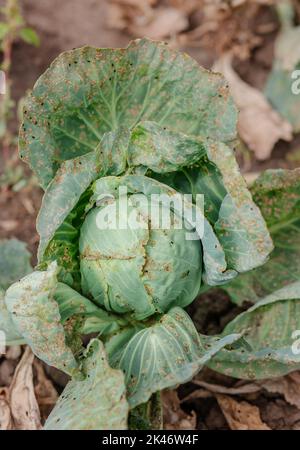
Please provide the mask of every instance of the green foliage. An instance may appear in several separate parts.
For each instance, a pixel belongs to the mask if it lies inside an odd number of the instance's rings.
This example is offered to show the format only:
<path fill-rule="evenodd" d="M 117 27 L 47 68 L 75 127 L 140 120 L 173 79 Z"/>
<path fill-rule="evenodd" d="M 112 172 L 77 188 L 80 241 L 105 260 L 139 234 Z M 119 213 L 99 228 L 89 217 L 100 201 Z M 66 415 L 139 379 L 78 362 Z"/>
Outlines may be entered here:
<path fill-rule="evenodd" d="M 10 313 L 15 326 L 30 346 L 35 354 L 47 363 L 53 365 L 69 374 L 76 374 L 77 364 L 73 355 L 70 349 L 65 342 L 65 335 L 60 316 L 58 305 L 53 297 L 54 292 L 57 285 L 57 275 L 58 269 L 56 263 L 52 263 L 46 272 L 38 271 L 33 272 L 11 286 L 7 290 L 5 296 L 5 301 L 7 308 Z"/>
<path fill-rule="evenodd" d="M 298 276 L 297 238 L 299 193 L 298 172 L 265 173 L 252 188 L 255 203 L 240 173 L 232 148 L 236 133 L 236 111 L 222 76 L 202 69 L 190 58 L 171 49 L 164 44 L 143 39 L 132 42 L 126 49 L 99 49 L 87 47 L 63 53 L 40 78 L 24 104 L 24 119 L 20 134 L 20 155 L 30 164 L 45 192 L 37 223 L 40 236 L 39 264 L 36 270 L 8 288 L 5 295 L 6 316 L 39 358 L 71 375 L 71 379 L 45 425 L 45 429 L 71 429 L 162 428 L 159 391 L 189 381 L 205 364 L 225 373 L 243 378 L 277 376 L 299 367 L 299 357 L 293 353 L 291 337 L 298 324 L 299 283 L 291 284 Z M 229 324 L 220 336 L 199 335 L 192 321 L 182 308 L 191 303 L 205 285 L 222 285 L 236 300 L 265 297 Z M 159 195 L 158 212 L 165 212 L 172 217 L 171 227 L 159 227 L 147 208 L 152 194 Z M 99 227 L 97 221 L 126 205 L 125 230 L 119 223 L 114 227 Z M 91 332 L 97 335 L 85 351 L 83 343 Z M 288 257 L 295 265 L 295 270 L 286 271 Z M 176 206 L 174 198 L 180 198 L 185 213 Z M 275 249 L 268 262 L 273 245 L 265 219 L 275 242 Z M 204 205 L 198 202 L 198 194 L 204 195 Z M 142 227 L 132 227 L 128 217 Z M 198 239 L 187 240 L 188 232 Z"/>
<path fill-rule="evenodd" d="M 19 0 L 6 0 L 4 5 L 1 9 L 2 20 L 0 23 L 0 47 L 3 53 L 3 59 L 1 64 L 1 68 L 6 74 L 7 81 L 6 84 L 6 93 L 4 97 L 4 101 L 1 101 L 0 116 L 0 136 L 2 139 L 7 131 L 7 122 L 11 116 L 14 103 L 11 98 L 10 93 L 10 85 L 9 74 L 11 66 L 11 53 L 14 42 L 19 38 L 21 38 L 28 43 L 37 46 L 39 45 L 39 39 L 37 34 L 32 28 L 26 27 L 19 2 Z"/>
<path fill-rule="evenodd" d="M 30 254 L 26 247 L 26 244 L 16 239 L 12 239 L 10 240 L 1 240 L 0 243 L 0 330 L 5 332 L 6 338 L 6 343 L 9 345 L 23 343 L 23 339 L 18 330 L 15 326 L 5 304 L 4 300 L 5 290 L 14 282 L 31 272 Z"/>
<path fill-rule="evenodd" d="M 275 247 L 268 262 L 264 266 L 242 275 L 232 282 L 228 284 L 225 288 L 235 303 L 241 304 L 246 301 L 254 303 L 263 297 L 295 281 L 300 281 L 300 170 L 282 170 L 267 170 L 256 180 L 251 189 L 255 202 L 260 208 L 268 226 Z"/>
<path fill-rule="evenodd" d="M 125 393 L 124 374 L 119 370 L 111 369 L 107 361 L 103 345 L 100 340 L 92 340 L 85 352 L 82 369 L 86 379 L 80 381 L 74 380 L 69 382 L 60 397 L 54 409 L 51 413 L 47 420 L 44 429 L 49 430 L 120 430 L 127 428 L 128 405 L 126 399 Z"/>
<path fill-rule="evenodd" d="M 36 84 L 24 107 L 24 120 L 20 136 L 21 157 L 28 162 L 37 175 L 42 186 L 46 188 L 63 161 L 94 151 L 105 133 L 116 130 L 120 127 L 132 128 L 142 120 L 152 120 L 163 127 L 191 135 L 200 135 L 218 140 L 229 141 L 235 137 L 236 111 L 223 78 L 199 67 L 197 63 L 186 55 L 175 52 L 162 43 L 156 43 L 145 40 L 132 41 L 127 49 L 100 49 L 85 47 L 67 52 L 58 57 Z"/>
<path fill-rule="evenodd" d="M 225 349 L 218 353 L 208 365 L 215 370 L 230 376 L 245 379 L 256 379 L 280 376 L 300 368 L 300 354 L 294 333 L 300 330 L 300 281 L 290 284 L 262 299 L 251 308 L 238 316 L 226 326 L 222 334 L 226 336 L 230 333 L 242 333 L 244 338 L 241 344 L 231 349 Z"/>
<path fill-rule="evenodd" d="M 20 37 L 27 43 L 31 45 L 33 45 L 37 47 L 40 45 L 40 40 L 35 30 L 29 27 L 23 27 L 19 32 Z"/>
<path fill-rule="evenodd" d="M 27 248 L 25 243 L 20 241 L 16 239 L 11 239 L 9 240 L 0 240 L 0 288 L 5 290 L 14 282 L 31 272 L 32 268 L 30 262 L 31 255 Z"/>

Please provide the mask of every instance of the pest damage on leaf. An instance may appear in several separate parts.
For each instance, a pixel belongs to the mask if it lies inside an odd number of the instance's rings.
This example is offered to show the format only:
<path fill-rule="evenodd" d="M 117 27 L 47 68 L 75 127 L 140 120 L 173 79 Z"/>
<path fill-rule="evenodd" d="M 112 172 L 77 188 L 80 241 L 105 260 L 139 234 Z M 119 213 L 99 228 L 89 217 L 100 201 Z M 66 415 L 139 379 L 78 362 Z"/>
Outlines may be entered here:
<path fill-rule="evenodd" d="M 39 359 L 71 377 L 43 427 L 48 430 L 64 429 L 107 430 L 139 426 L 162 427 L 162 402 L 160 391 L 190 381 L 205 365 L 230 376 L 248 379 L 280 376 L 300 367 L 300 356 L 293 354 L 290 329 L 300 329 L 300 285 L 292 276 L 286 277 L 278 267 L 287 256 L 296 263 L 293 275 L 299 276 L 298 246 L 294 243 L 299 241 L 299 172 L 279 171 L 262 175 L 250 189 L 241 175 L 232 146 L 236 137 L 237 111 L 223 75 L 203 69 L 191 58 L 162 43 L 139 38 L 124 49 L 99 49 L 87 46 L 62 53 L 38 80 L 24 102 L 24 115 L 19 138 L 20 156 L 30 165 L 45 193 L 37 220 L 37 229 L 40 237 L 37 268 L 31 269 L 25 249 L 17 241 L 0 243 L 0 252 L 15 251 L 19 256 L 20 277 L 12 270 L 0 274 L 0 323 L 8 331 L 9 343 L 25 342 Z M 185 308 L 195 300 L 200 292 L 214 286 L 222 286 L 236 302 L 253 301 L 254 305 L 227 325 L 223 331 L 214 335 L 199 334 Z M 237 405 L 219 394 L 218 401 L 228 421 L 237 428 L 250 426 L 244 417 L 237 417 Z M 31 427 L 40 428 L 34 402 Z M 287 245 L 290 257 L 282 252 L 282 245 Z M 256 422 L 266 429 L 257 413 Z M 34 355 L 28 353 L 31 365 Z"/>

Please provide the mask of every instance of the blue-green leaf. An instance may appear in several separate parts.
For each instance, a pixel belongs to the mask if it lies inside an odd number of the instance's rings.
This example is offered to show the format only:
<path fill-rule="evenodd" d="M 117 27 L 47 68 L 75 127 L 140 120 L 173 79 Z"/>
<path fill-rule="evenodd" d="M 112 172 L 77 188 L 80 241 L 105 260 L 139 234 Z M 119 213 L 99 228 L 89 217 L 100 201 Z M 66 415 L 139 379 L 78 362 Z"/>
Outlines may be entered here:
<path fill-rule="evenodd" d="M 69 374 L 77 373 L 78 370 L 77 363 L 70 349 L 66 344 L 65 339 L 65 333 L 61 321 L 58 305 L 54 299 L 54 293 L 57 286 L 57 265 L 54 261 L 49 267 L 47 271 L 35 271 L 14 284 L 6 291 L 5 302 L 8 310 L 17 329 L 24 338 L 26 342 L 37 356 L 48 364 L 60 369 Z"/>
<path fill-rule="evenodd" d="M 300 280 L 283 288 L 262 299 L 252 307 L 238 316 L 224 328 L 222 336 L 234 333 L 242 333 L 244 338 L 240 345 L 229 349 L 223 349 L 207 364 L 215 370 L 230 376 L 245 379 L 255 379 L 277 377 L 288 373 L 294 370 L 300 369 L 300 352 L 299 347 L 300 325 Z"/>
<path fill-rule="evenodd" d="M 300 169 L 280 170 L 267 170 L 257 179 L 251 188 L 254 200 L 259 207 L 266 221 L 275 247 L 268 262 L 263 266 L 241 275 L 224 287 L 231 297 L 233 302 L 240 304 L 246 301 L 254 303 L 263 297 L 295 281 L 300 280 Z"/>
<path fill-rule="evenodd" d="M 175 307 L 166 314 L 162 316 L 158 322 L 133 334 L 129 340 L 120 341 L 114 352 L 109 341 L 106 345 L 112 366 L 123 370 L 125 374 L 125 379 L 129 404 L 133 407 L 146 402 L 153 393 L 188 381 L 222 348 L 233 343 L 240 338 L 239 334 L 228 335 L 221 339 L 215 336 L 199 336 L 190 318 L 181 308 Z"/>
<path fill-rule="evenodd" d="M 27 249 L 26 244 L 16 239 L 10 239 L 8 240 L 0 240 L 0 288 L 5 290 L 14 282 L 26 275 L 32 271 L 32 267 L 30 263 L 31 254 Z"/>
<path fill-rule="evenodd" d="M 20 147 L 21 155 L 31 166 L 45 189 L 62 162 L 93 151 L 99 143 L 104 133 L 113 131 L 120 127 L 131 128 L 142 120 L 150 120 L 174 130 L 193 135 L 201 135 L 226 142 L 235 138 L 237 113 L 225 82 L 222 76 L 203 69 L 191 58 L 170 48 L 166 44 L 143 39 L 131 42 L 126 49 L 101 49 L 86 47 L 66 52 L 59 56 L 39 79 L 25 102 L 24 111 L 24 119 L 20 134 Z"/>
<path fill-rule="evenodd" d="M 127 428 L 128 405 L 126 400 L 125 391 L 124 376 L 120 370 L 110 368 L 103 345 L 100 340 L 92 340 L 86 351 L 83 363 L 83 371 L 85 375 L 85 379 L 81 381 L 71 380 L 67 385 L 60 397 L 55 407 L 48 418 L 43 429 L 50 430 L 123 430 Z"/>

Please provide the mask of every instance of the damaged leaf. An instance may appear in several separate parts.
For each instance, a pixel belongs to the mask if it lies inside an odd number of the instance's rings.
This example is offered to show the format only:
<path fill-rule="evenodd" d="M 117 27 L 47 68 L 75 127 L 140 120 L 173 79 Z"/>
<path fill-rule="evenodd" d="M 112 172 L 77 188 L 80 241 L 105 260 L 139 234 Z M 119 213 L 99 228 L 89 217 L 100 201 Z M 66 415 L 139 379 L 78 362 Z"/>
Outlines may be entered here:
<path fill-rule="evenodd" d="M 243 337 L 239 344 L 229 349 L 222 349 L 208 364 L 210 368 L 229 376 L 244 379 L 254 379 L 271 378 L 281 376 L 300 368 L 300 354 L 297 347 L 298 343 L 295 331 L 300 330 L 300 280 L 283 288 L 262 299 L 246 311 L 239 315 L 225 327 L 222 336 L 234 333 L 241 333 Z"/>
<path fill-rule="evenodd" d="M 58 269 L 56 263 L 52 263 L 49 267 L 47 271 L 36 271 L 11 286 L 7 291 L 5 297 L 5 302 L 8 310 L 16 327 L 37 356 L 48 364 L 52 365 L 69 374 L 73 374 L 77 372 L 77 363 L 70 349 L 65 342 L 65 333 L 62 324 L 58 306 L 56 302 L 53 298 L 54 292 L 57 285 L 57 273 Z"/>
<path fill-rule="evenodd" d="M 127 398 L 131 407 L 146 402 L 152 394 L 162 389 L 169 388 L 188 381 L 222 348 L 233 343 L 240 338 L 239 334 L 228 335 L 222 339 L 215 336 L 199 336 L 190 318 L 182 309 L 177 307 L 172 309 L 155 324 L 137 332 L 130 340 L 126 339 L 114 349 L 113 342 L 115 338 L 105 344 L 109 357 L 112 366 L 122 369 L 125 374 L 125 381 L 127 388 Z"/>
<path fill-rule="evenodd" d="M 117 129 L 120 125 L 129 128 L 142 120 L 152 120 L 171 129 L 191 134 L 205 136 L 226 142 L 235 137 L 236 111 L 222 77 L 200 68 L 196 62 L 185 54 L 178 53 L 164 44 L 143 39 L 131 42 L 127 49 L 101 49 L 85 47 L 63 53 L 39 79 L 24 105 L 24 120 L 21 128 L 19 145 L 21 157 L 29 163 L 44 188 L 48 185 L 63 161 L 94 151 L 105 133 Z"/>
<path fill-rule="evenodd" d="M 4 301 L 5 291 L 11 284 L 31 272 L 32 268 L 30 262 L 31 255 L 27 249 L 25 243 L 15 239 L 11 239 L 9 240 L 4 240 L 0 241 L 0 330 L 4 331 L 6 336 L 6 344 L 9 345 L 23 343 L 23 339 L 22 337 L 16 328 L 11 318 Z"/>
<path fill-rule="evenodd" d="M 83 363 L 83 371 L 85 375 L 85 379 L 81 381 L 71 380 L 67 385 L 60 397 L 53 411 L 52 411 L 45 424 L 44 429 L 49 430 L 118 430 L 127 429 L 128 406 L 125 395 L 124 376 L 120 370 L 111 369 L 107 361 L 105 351 L 102 342 L 96 339 L 91 341 L 85 353 Z"/>
<path fill-rule="evenodd" d="M 268 295 L 290 283 L 300 280 L 300 255 L 299 251 L 300 245 L 300 169 L 288 170 L 277 169 L 279 170 L 268 170 L 262 174 L 254 183 L 251 189 L 254 200 L 259 207 L 266 221 L 275 247 L 268 262 L 260 268 L 241 275 L 235 280 L 225 286 L 226 291 L 228 292 L 233 302 L 240 304 L 247 301 L 254 303 L 264 296 Z"/>

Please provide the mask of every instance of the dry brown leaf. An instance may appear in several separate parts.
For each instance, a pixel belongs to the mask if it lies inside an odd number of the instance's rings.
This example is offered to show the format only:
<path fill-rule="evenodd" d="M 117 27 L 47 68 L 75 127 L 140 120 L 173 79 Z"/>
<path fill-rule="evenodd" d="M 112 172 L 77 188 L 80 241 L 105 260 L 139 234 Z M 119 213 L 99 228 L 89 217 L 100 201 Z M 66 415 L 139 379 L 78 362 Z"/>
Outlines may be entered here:
<path fill-rule="evenodd" d="M 259 410 L 257 406 L 252 405 L 245 401 L 238 402 L 232 398 L 226 395 L 220 394 L 216 394 L 217 401 L 226 419 L 230 429 L 235 430 L 271 430 L 266 424 L 262 422 Z"/>
<path fill-rule="evenodd" d="M 277 393 L 283 395 L 286 401 L 292 405 L 297 406 L 300 410 L 300 373 L 299 371 L 293 372 L 283 377 L 268 380 L 264 380 L 260 382 L 256 382 L 270 393 Z"/>
<path fill-rule="evenodd" d="M 48 417 L 58 398 L 58 394 L 51 380 L 48 379 L 46 375 L 43 367 L 41 362 L 37 360 L 34 361 L 34 366 L 36 374 L 36 380 L 35 393 L 38 404 L 40 408 L 41 415 L 44 421 Z"/>
<path fill-rule="evenodd" d="M 160 2 L 156 0 L 112 0 L 109 2 L 108 17 L 108 25 L 112 28 L 126 30 L 131 34 L 138 37 L 145 36 L 154 39 L 165 39 L 176 35 L 187 28 L 189 24 L 188 16 L 193 11 L 198 0 L 194 0 L 189 7 L 183 5 L 182 1 L 170 0 L 166 2 Z"/>
<path fill-rule="evenodd" d="M 214 66 L 214 70 L 222 72 L 229 84 L 231 93 L 239 110 L 238 129 L 240 136 L 250 149 L 254 151 L 255 155 L 258 160 L 264 160 L 269 158 L 275 143 L 281 138 L 289 142 L 292 138 L 292 126 L 273 109 L 261 92 L 244 82 L 233 69 L 231 65 L 231 59 L 229 55 L 223 55 Z"/>
<path fill-rule="evenodd" d="M 177 9 L 169 7 L 160 7 L 162 8 L 157 8 L 150 19 L 147 23 L 139 23 L 137 20 L 136 23 L 130 25 L 128 29 L 133 34 L 137 36 L 145 36 L 151 39 L 163 39 L 177 34 L 182 31 L 186 29 L 188 25 L 188 20 L 185 14 L 181 11 Z"/>
<path fill-rule="evenodd" d="M 11 411 L 16 429 L 33 430 L 41 429 L 40 413 L 34 391 L 32 366 L 34 358 L 34 356 L 29 347 L 27 347 L 16 369 L 9 391 L 9 400 Z"/>
<path fill-rule="evenodd" d="M 0 388 L 0 430 L 9 430 L 13 429 L 13 422 L 9 405 L 8 398 L 8 393 L 6 388 Z"/>
<path fill-rule="evenodd" d="M 191 401 L 199 399 L 209 398 L 213 396 L 214 394 L 211 392 L 204 389 L 197 389 L 186 396 L 180 400 L 180 403 L 190 402 Z"/>
<path fill-rule="evenodd" d="M 13 376 L 17 362 L 18 361 L 10 359 L 6 359 L 1 363 L 0 368 L 0 385 L 3 386 L 8 386 L 12 383 Z"/>
<path fill-rule="evenodd" d="M 236 387 L 228 387 L 220 385 L 208 383 L 204 381 L 198 380 L 193 380 L 192 382 L 197 385 L 205 389 L 210 392 L 219 394 L 238 395 L 243 395 L 257 392 L 261 390 L 261 387 L 253 383 L 249 383 Z"/>
<path fill-rule="evenodd" d="M 196 11 L 201 7 L 202 0 L 188 0 L 190 1 L 182 0 L 169 0 L 168 3 L 171 6 L 180 10 L 186 14 L 188 15 L 191 14 Z"/>
<path fill-rule="evenodd" d="M 127 29 L 131 24 L 135 24 L 141 21 L 145 22 L 148 18 L 153 16 L 152 8 L 157 2 L 157 0 L 109 0 L 108 6 L 107 21 L 108 27 L 123 30 Z"/>
<path fill-rule="evenodd" d="M 5 357 L 6 359 L 15 360 L 19 358 L 21 356 L 22 350 L 20 345 L 13 345 L 9 347 L 8 348 L 6 352 Z"/>
<path fill-rule="evenodd" d="M 260 410 L 261 416 L 264 422 L 268 424 L 272 429 L 287 430 L 300 430 L 300 412 L 298 408 L 289 404 L 283 399 L 277 399 L 273 401 L 269 400 L 264 402 L 260 405 Z"/>
<path fill-rule="evenodd" d="M 196 415 L 193 410 L 192 415 L 186 414 L 181 408 L 179 399 L 176 390 L 166 390 L 162 392 L 162 397 L 164 416 L 164 429 L 171 430 L 196 430 Z"/>
<path fill-rule="evenodd" d="M 15 220 L 1 220 L 0 223 L 0 227 L 6 231 L 8 232 L 13 230 L 17 228 L 18 224 L 19 223 Z"/>

